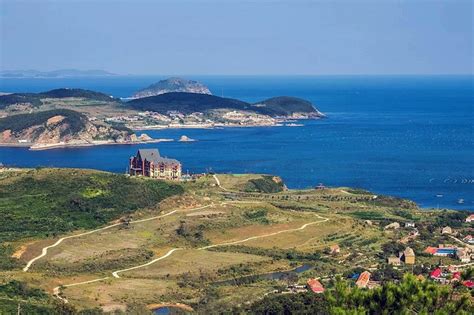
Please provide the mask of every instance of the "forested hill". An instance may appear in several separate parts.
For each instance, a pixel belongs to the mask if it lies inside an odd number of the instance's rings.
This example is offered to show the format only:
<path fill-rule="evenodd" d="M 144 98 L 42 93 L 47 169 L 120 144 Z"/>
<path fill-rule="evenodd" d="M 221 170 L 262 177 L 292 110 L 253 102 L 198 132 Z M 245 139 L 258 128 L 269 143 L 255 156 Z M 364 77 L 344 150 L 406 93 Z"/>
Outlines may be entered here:
<path fill-rule="evenodd" d="M 20 104 L 29 104 L 32 106 L 37 107 L 42 105 L 42 99 L 46 99 L 77 98 L 86 99 L 95 101 L 108 102 L 113 102 L 117 100 L 110 96 L 103 93 L 82 89 L 77 89 L 61 88 L 39 93 L 17 93 L 2 95 L 0 95 L 0 109 L 6 108 L 11 105 Z"/>
<path fill-rule="evenodd" d="M 308 101 L 293 97 L 277 97 L 253 104 L 230 98 L 224 98 L 212 95 L 193 93 L 175 92 L 148 97 L 133 100 L 127 103 L 128 106 L 137 110 L 144 110 L 158 112 L 164 114 L 170 111 L 178 111 L 185 114 L 189 114 L 193 112 L 204 112 L 217 109 L 229 109 L 250 111 L 271 116 L 288 116 L 294 113 L 303 113 L 324 116 Z"/>

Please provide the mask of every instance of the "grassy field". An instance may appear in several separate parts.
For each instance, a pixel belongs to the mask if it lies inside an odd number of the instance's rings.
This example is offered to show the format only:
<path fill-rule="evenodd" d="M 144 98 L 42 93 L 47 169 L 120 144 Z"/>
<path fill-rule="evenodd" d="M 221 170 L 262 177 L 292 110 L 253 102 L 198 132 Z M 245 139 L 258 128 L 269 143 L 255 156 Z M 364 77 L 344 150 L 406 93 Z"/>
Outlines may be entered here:
<path fill-rule="evenodd" d="M 431 213 L 420 211 L 410 203 L 388 198 L 374 203 L 372 193 L 341 188 L 318 190 L 282 191 L 275 193 L 248 192 L 248 181 L 262 179 L 261 175 L 218 175 L 221 184 L 227 191 L 218 187 L 212 175 L 193 182 L 178 185 L 160 181 L 139 180 L 101 172 L 63 169 L 38 169 L 0 175 L 0 212 L 7 216 L 10 224 L 2 227 L 3 253 L 10 266 L 0 273 L 0 283 L 16 279 L 51 293 L 56 286 L 66 285 L 60 292 L 77 309 L 99 307 L 106 311 L 125 310 L 132 306 L 144 307 L 151 303 L 174 302 L 189 304 L 200 312 L 206 312 L 245 305 L 260 298 L 266 293 L 285 286 L 289 280 L 263 280 L 259 278 L 247 278 L 240 286 L 218 285 L 219 281 L 258 275 L 264 273 L 293 269 L 304 264 L 311 266 L 309 270 L 292 276 L 294 282 L 304 283 L 308 277 L 324 277 L 348 272 L 356 267 L 366 268 L 383 265 L 388 251 L 398 249 L 397 241 L 408 234 L 409 230 L 385 231 L 382 227 L 392 221 L 405 222 L 413 219 L 420 225 L 421 237 L 410 244 L 418 255 L 426 245 L 447 240 L 443 236 L 425 237 L 424 220 L 434 222 L 438 218 Z M 54 244 L 61 238 L 116 223 L 122 217 L 130 217 L 130 222 L 81 236 L 66 239 L 33 264 L 27 273 L 20 271 L 27 261 L 40 254 L 43 247 Z M 327 252 L 330 245 L 340 245 L 341 252 L 334 255 Z M 426 264 L 436 264 L 435 258 L 419 256 L 418 260 Z M 113 271 L 145 265 L 119 274 L 120 278 L 113 277 Z M 106 280 L 72 286 L 68 285 L 102 278 Z M 16 258 L 9 257 L 15 252 L 19 253 Z M 18 222 L 26 222 L 22 229 Z"/>

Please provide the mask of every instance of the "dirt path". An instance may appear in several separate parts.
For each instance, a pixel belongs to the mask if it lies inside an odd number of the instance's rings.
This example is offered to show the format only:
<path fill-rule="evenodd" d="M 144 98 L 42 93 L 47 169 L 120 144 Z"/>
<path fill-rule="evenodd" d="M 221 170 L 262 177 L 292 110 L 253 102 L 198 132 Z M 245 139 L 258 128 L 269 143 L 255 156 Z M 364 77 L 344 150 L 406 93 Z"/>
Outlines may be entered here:
<path fill-rule="evenodd" d="M 102 231 L 121 225 L 121 223 L 116 223 L 111 225 L 110 225 L 97 229 L 82 233 L 61 238 L 53 244 L 48 246 L 44 247 L 41 254 L 28 261 L 26 265 L 23 269 L 24 273 L 28 271 L 33 263 L 38 260 L 47 255 L 48 249 L 55 247 L 61 244 L 65 240 L 73 238 L 81 237 L 87 235 Z M 203 206 L 191 209 L 185 210 L 181 210 L 177 209 L 169 212 L 163 215 L 156 216 L 149 218 L 133 221 L 130 222 L 130 224 L 135 224 L 157 219 L 165 217 L 173 214 L 177 212 L 192 211 L 204 209 L 213 205 L 211 204 L 209 205 Z"/>
<path fill-rule="evenodd" d="M 281 234 L 303 230 L 309 226 L 320 223 L 327 222 L 329 219 L 316 214 L 316 215 L 320 220 L 303 224 L 301 227 L 283 230 L 262 235 L 254 236 L 245 239 L 229 242 L 220 243 L 197 248 L 199 250 L 204 250 L 221 246 L 225 246 L 243 243 L 252 240 L 269 237 Z M 24 269 L 25 273 L 35 261 L 45 256 L 49 248 L 56 247 L 63 241 L 70 238 L 79 237 L 108 229 L 121 224 L 122 223 L 117 223 L 102 228 L 79 234 L 61 238 L 54 244 L 43 248 L 42 254 L 29 261 Z M 164 255 L 150 261 L 144 264 L 112 272 L 112 276 L 115 278 L 120 278 L 119 273 L 121 273 L 145 267 L 161 260 L 165 259 L 171 255 L 176 251 L 186 249 L 184 248 L 173 248 Z M 101 281 L 111 278 L 109 277 L 100 278 L 56 287 L 53 290 L 53 295 L 65 303 L 68 303 L 68 300 L 60 295 L 61 287 L 68 287 L 92 283 Z M 130 222 L 133 224 L 144 222 L 161 218 L 171 215 L 177 212 L 194 211 L 204 209 L 215 205 L 213 203 L 208 205 L 186 210 L 182 210 L 176 209 L 165 214 L 145 219 Z M 234 203 L 261 203 L 261 201 L 237 201 L 231 202 L 222 202 L 221 205 L 224 205 Z M 215 174 L 213 176 L 218 186 L 224 190 L 227 190 L 221 186 L 219 180 Z"/>

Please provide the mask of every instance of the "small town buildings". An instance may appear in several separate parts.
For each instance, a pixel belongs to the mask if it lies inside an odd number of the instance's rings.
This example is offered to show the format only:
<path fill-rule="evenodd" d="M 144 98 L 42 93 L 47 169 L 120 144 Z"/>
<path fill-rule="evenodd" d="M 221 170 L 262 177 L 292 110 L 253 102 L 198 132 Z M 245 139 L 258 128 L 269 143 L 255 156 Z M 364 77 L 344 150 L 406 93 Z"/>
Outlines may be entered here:
<path fill-rule="evenodd" d="M 367 288 L 367 286 L 370 280 L 371 273 L 367 271 L 365 271 L 361 273 L 357 281 L 356 282 L 357 287 L 362 288 Z"/>
<path fill-rule="evenodd" d="M 387 225 L 383 228 L 387 230 L 388 229 L 398 229 L 400 228 L 400 224 L 398 222 L 394 222 L 392 223 Z"/>
<path fill-rule="evenodd" d="M 415 264 L 415 254 L 412 248 L 408 247 L 403 251 L 403 259 L 405 263 L 406 264 Z"/>
<path fill-rule="evenodd" d="M 332 255 L 340 253 L 340 248 L 338 244 L 334 244 L 336 245 L 332 245 L 330 248 L 330 254 L 334 254 Z"/>
<path fill-rule="evenodd" d="M 454 256 L 456 253 L 456 248 L 451 248 L 446 247 L 442 248 L 437 248 L 436 253 L 435 251 L 434 256 L 443 256 L 445 257 L 450 256 Z"/>
<path fill-rule="evenodd" d="M 474 281 L 471 280 L 467 280 L 463 282 L 463 285 L 468 288 L 474 288 Z"/>
<path fill-rule="evenodd" d="M 474 214 L 472 214 L 468 216 L 465 220 L 465 222 L 474 222 Z"/>
<path fill-rule="evenodd" d="M 129 174 L 132 176 L 142 176 L 159 179 L 176 180 L 180 180 L 181 176 L 181 164 L 178 160 L 161 157 L 158 149 L 139 149 L 136 155 L 131 157 L 129 161 Z"/>
<path fill-rule="evenodd" d="M 441 232 L 441 234 L 452 234 L 452 230 L 451 227 L 447 226 L 443 228 Z"/>
<path fill-rule="evenodd" d="M 387 261 L 388 263 L 389 264 L 395 266 L 399 266 L 401 265 L 401 261 L 400 258 L 392 255 L 393 256 L 388 257 Z"/>
<path fill-rule="evenodd" d="M 407 222 L 404 224 L 405 228 L 413 228 L 415 227 L 415 223 L 413 222 Z"/>
<path fill-rule="evenodd" d="M 317 293 L 323 293 L 325 289 L 319 281 L 319 280 L 313 278 L 309 278 L 307 282 L 308 287 L 310 288 L 312 292 Z"/>

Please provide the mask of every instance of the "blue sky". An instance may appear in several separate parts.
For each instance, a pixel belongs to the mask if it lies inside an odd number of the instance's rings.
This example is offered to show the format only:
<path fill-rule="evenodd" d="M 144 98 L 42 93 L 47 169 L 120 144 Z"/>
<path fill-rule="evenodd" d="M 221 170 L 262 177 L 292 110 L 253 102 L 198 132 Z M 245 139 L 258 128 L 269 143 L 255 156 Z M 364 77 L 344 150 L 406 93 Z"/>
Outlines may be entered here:
<path fill-rule="evenodd" d="M 102 69 L 121 74 L 224 74 L 228 75 L 283 74 L 468 74 L 473 72 L 473 7 L 471 0 L 378 0 L 312 1 L 296 0 L 266 1 L 199 0 L 147 1 L 140 0 L 116 1 L 107 0 L 59 1 L 34 1 L 0 0 L 1 37 L 0 46 L 0 69 L 27 69 L 50 70 L 63 68 Z"/>

